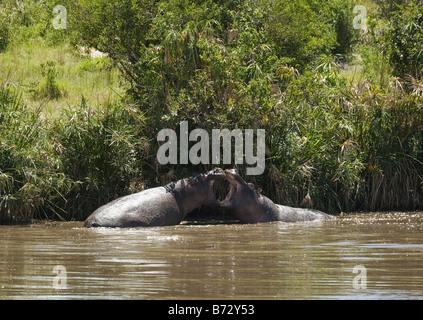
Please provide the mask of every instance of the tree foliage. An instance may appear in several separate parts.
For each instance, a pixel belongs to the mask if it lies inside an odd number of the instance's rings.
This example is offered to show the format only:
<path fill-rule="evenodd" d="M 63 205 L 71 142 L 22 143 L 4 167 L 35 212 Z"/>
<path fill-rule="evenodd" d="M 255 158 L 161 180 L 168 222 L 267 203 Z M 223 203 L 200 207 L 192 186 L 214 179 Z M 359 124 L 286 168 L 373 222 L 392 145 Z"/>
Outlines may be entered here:
<path fill-rule="evenodd" d="M 303 68 L 321 54 L 330 54 L 337 46 L 337 24 L 329 17 L 334 13 L 310 1 L 301 0 L 291 1 L 282 0 L 262 1 L 200 1 L 196 2 L 176 0 L 168 1 L 134 1 L 128 0 L 117 2 L 106 0 L 87 1 L 81 0 L 75 8 L 75 24 L 80 36 L 87 44 L 107 53 L 118 63 L 131 86 L 131 93 L 142 109 L 155 119 L 156 128 L 163 126 L 162 121 L 177 114 L 176 120 L 184 119 L 188 114 L 196 119 L 210 115 L 205 121 L 220 123 L 220 114 L 234 108 L 245 116 L 255 103 L 266 108 L 272 85 L 278 82 L 277 69 L 282 65 L 288 64 L 296 68 Z M 338 5 L 343 1 L 337 0 Z"/>
<path fill-rule="evenodd" d="M 399 7 L 393 12 L 389 27 L 386 33 L 386 41 L 389 47 L 389 58 L 394 67 L 395 73 L 398 76 L 403 77 L 407 74 L 411 75 L 416 78 L 421 78 L 423 74 L 423 3 L 411 1 L 405 5 Z"/>

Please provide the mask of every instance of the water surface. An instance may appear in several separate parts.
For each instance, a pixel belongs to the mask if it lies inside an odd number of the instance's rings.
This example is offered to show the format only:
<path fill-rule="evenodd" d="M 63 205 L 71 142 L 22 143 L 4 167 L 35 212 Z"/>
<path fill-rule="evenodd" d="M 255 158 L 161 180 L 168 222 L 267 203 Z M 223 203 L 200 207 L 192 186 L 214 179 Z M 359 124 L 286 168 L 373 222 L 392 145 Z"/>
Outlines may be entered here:
<path fill-rule="evenodd" d="M 358 299 L 423 299 L 423 213 L 415 213 L 372 213 L 351 215 L 332 221 L 297 223 L 274 222 L 250 225 L 217 223 L 207 224 L 185 223 L 178 226 L 128 229 L 82 228 L 82 222 L 53 222 L 19 226 L 0 226 L 0 299 L 85 299 L 90 298 L 113 299 Z"/>

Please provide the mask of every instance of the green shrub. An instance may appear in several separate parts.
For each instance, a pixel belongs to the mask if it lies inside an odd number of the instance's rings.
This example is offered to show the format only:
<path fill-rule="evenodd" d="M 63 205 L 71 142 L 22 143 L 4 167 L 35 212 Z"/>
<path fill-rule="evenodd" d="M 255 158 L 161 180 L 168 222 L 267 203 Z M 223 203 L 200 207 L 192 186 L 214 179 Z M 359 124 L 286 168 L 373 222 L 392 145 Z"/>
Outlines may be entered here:
<path fill-rule="evenodd" d="M 58 146 L 50 138 L 49 125 L 47 120 L 43 118 L 40 112 L 24 105 L 17 90 L 9 86 L 3 86 L 0 90 L 0 215 L 0 223 L 9 222 L 29 221 L 34 218 L 52 217 L 61 218 L 66 215 L 63 209 L 56 204 L 61 202 L 72 187 L 72 181 L 60 172 L 60 158 L 55 155 L 55 150 Z"/>
<path fill-rule="evenodd" d="M 56 61 L 52 60 L 48 60 L 44 63 L 41 63 L 41 74 L 44 78 L 42 82 L 36 81 L 32 83 L 30 90 L 34 98 L 39 99 L 57 100 L 61 98 L 67 94 L 62 83 L 57 80 L 58 75 L 58 71 L 56 67 Z"/>
<path fill-rule="evenodd" d="M 131 106 L 119 104 L 109 105 L 100 111 L 88 107 L 84 100 L 80 106 L 63 109 L 61 119 L 47 120 L 41 111 L 25 106 L 16 90 L 9 86 L 4 86 L 0 92 L 0 223 L 25 222 L 40 218 L 57 219 L 83 219 L 99 206 L 119 196 L 141 190 L 145 187 L 141 174 L 145 159 L 151 156 L 149 152 L 149 144 L 142 134 L 145 127 L 145 119 L 142 114 Z"/>
<path fill-rule="evenodd" d="M 2 17 L 0 14 L 0 53 L 6 50 L 7 46 L 9 42 L 9 29 L 7 25 L 2 21 Z"/>
<path fill-rule="evenodd" d="M 405 5 L 401 6 L 394 12 L 385 36 L 385 41 L 388 45 L 388 51 L 390 60 L 394 67 L 395 76 L 403 77 L 407 74 L 420 79 L 423 75 L 423 4 L 418 1 L 410 1 Z"/>
<path fill-rule="evenodd" d="M 130 106 L 125 106 L 121 104 L 108 105 L 99 110 L 88 107 L 84 99 L 82 99 L 81 105 L 76 108 L 72 107 L 62 110 L 61 119 L 56 122 L 53 131 L 57 140 L 61 147 L 60 152 L 63 173 L 74 181 L 76 186 L 67 198 L 68 200 L 65 206 L 72 218 L 83 219 L 98 207 L 120 196 L 137 191 L 142 187 L 142 166 L 149 151 L 148 143 L 143 139 L 142 134 L 144 127 L 144 118 L 142 114 Z"/>

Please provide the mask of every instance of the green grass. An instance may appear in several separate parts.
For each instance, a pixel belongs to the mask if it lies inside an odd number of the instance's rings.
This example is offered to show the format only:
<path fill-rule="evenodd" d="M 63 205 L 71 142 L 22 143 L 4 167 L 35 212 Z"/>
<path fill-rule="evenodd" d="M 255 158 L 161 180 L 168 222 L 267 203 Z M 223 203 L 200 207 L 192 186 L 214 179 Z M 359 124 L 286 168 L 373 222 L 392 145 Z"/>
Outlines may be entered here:
<path fill-rule="evenodd" d="M 41 107 L 46 115 L 58 115 L 58 111 L 65 106 L 79 104 L 83 95 L 89 104 L 101 105 L 118 100 L 124 94 L 125 89 L 121 82 L 118 69 L 114 66 L 109 58 L 92 58 L 82 55 L 80 50 L 73 48 L 66 42 L 62 42 L 52 45 L 41 37 L 18 43 L 11 43 L 5 52 L 0 53 L 0 78 L 5 82 L 13 83 L 21 88 L 23 100 L 28 106 Z M 54 70 L 54 75 L 48 78 L 48 63 Z"/>

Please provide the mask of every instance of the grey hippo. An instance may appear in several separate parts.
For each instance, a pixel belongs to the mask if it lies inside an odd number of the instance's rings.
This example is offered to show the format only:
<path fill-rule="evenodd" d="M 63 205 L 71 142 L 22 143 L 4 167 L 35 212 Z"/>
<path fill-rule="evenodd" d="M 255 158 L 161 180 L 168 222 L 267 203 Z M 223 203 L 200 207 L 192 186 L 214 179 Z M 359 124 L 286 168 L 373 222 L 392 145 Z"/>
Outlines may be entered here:
<path fill-rule="evenodd" d="M 219 202 L 215 197 L 213 193 L 213 184 L 215 180 L 221 180 L 225 179 L 225 175 L 222 169 L 216 168 L 204 174 L 196 174 L 189 178 L 182 179 L 164 186 L 147 189 L 143 191 L 119 198 L 95 210 L 85 221 L 84 227 L 138 227 L 161 226 L 177 225 L 183 220 L 188 213 L 203 205 L 218 206 Z"/>
<path fill-rule="evenodd" d="M 277 221 L 292 222 L 318 220 L 326 220 L 335 219 L 335 217 L 313 209 L 295 208 L 276 204 L 271 200 L 263 195 L 256 189 L 252 183 L 246 183 L 235 169 L 225 170 L 225 178 L 229 183 L 229 192 L 224 200 L 219 204 L 224 208 L 229 209 L 232 214 L 243 223 L 253 223 Z"/>

